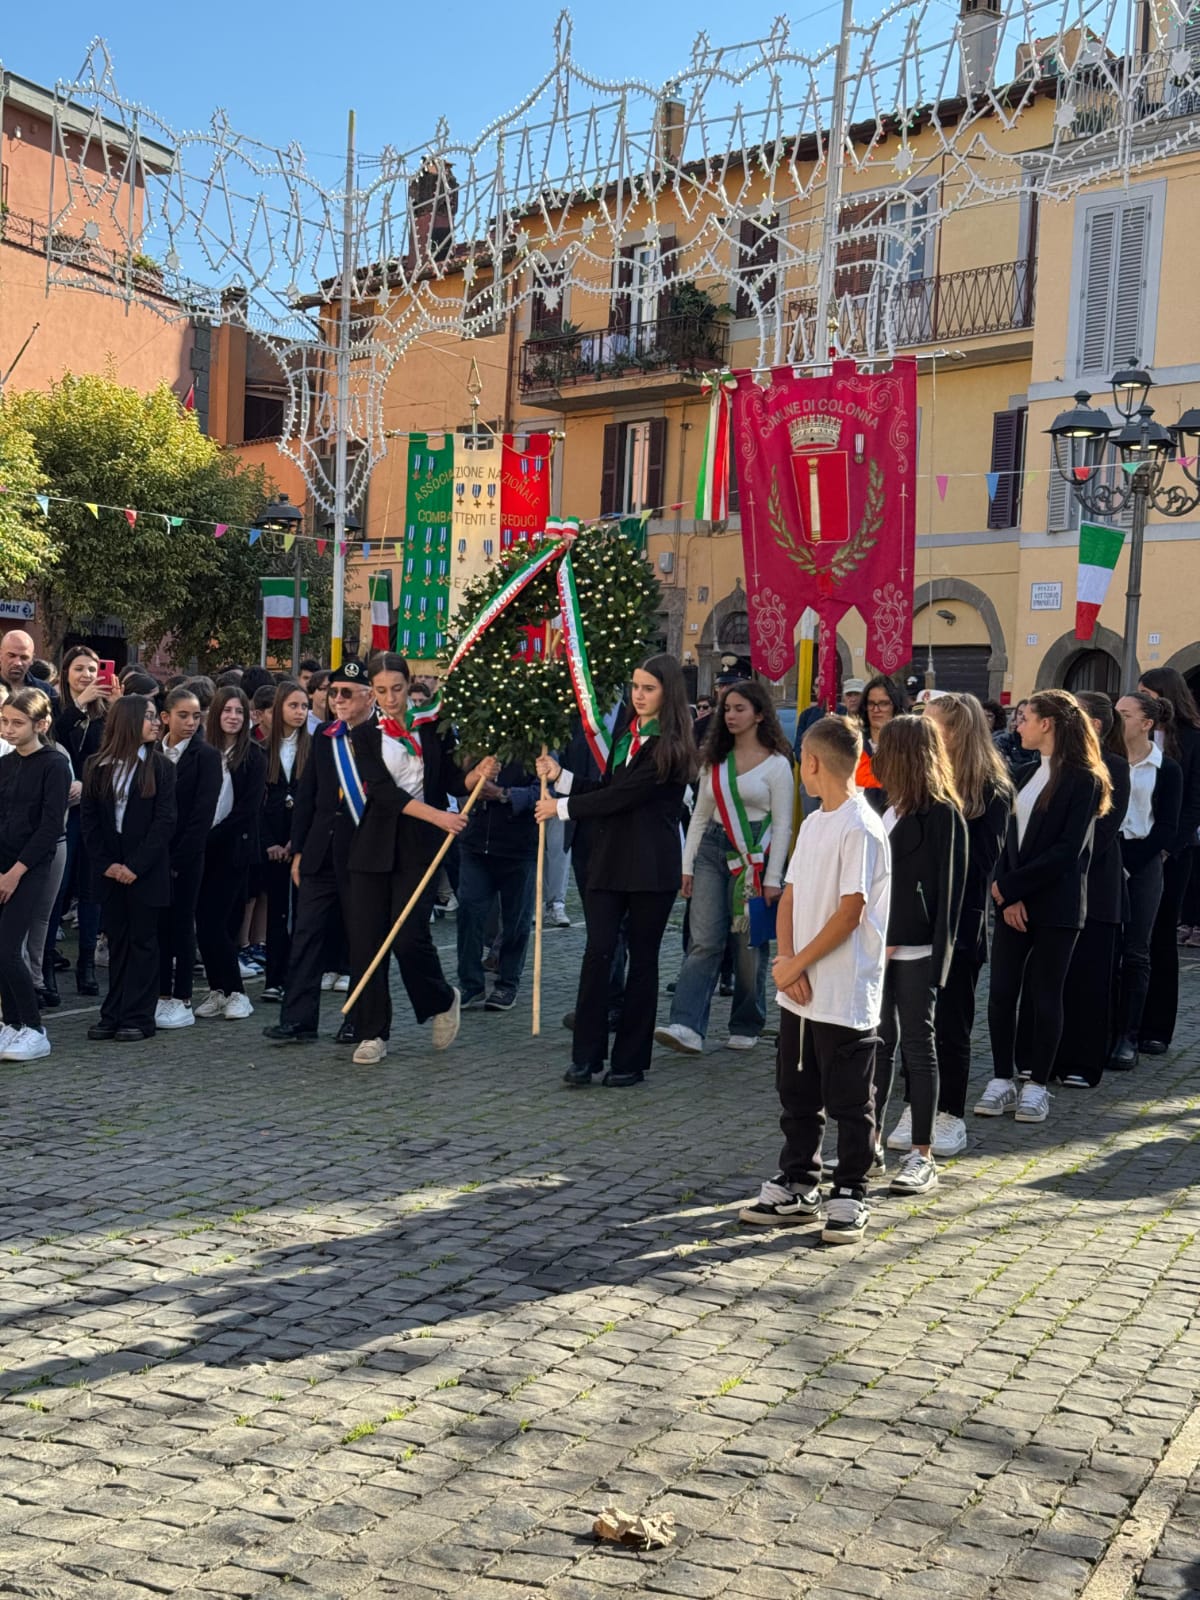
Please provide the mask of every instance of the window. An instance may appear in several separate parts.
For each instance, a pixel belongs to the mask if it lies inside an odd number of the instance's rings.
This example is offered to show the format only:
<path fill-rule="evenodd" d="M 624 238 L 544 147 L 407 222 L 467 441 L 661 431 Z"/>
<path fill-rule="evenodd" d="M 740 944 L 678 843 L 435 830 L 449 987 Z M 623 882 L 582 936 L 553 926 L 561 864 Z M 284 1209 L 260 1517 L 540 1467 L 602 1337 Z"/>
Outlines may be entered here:
<path fill-rule="evenodd" d="M 1142 356 L 1143 346 L 1150 344 L 1147 298 L 1152 218 L 1149 198 L 1124 203 L 1089 206 L 1084 222 L 1076 371 L 1081 375 L 1095 375 L 1107 382 L 1115 369 Z"/>
<path fill-rule="evenodd" d="M 1083 520 L 1102 525 L 1113 525 L 1128 528 L 1132 521 L 1132 496 L 1121 513 L 1117 518 L 1103 518 L 1084 511 L 1070 485 L 1062 479 L 1054 465 L 1053 448 L 1051 450 L 1047 516 L 1047 532 L 1075 531 Z M 1115 448 L 1110 446 L 1109 457 L 1097 476 L 1104 482 L 1113 486 L 1125 484 L 1127 480 Z"/>
<path fill-rule="evenodd" d="M 743 319 L 754 317 L 760 308 L 773 311 L 778 278 L 774 269 L 778 261 L 778 214 L 759 221 L 743 220 L 740 226 L 737 271 L 736 318 Z"/>
<path fill-rule="evenodd" d="M 601 515 L 622 515 L 658 508 L 664 502 L 666 419 L 652 419 L 644 421 L 610 424 L 605 427 L 601 490 Z"/>
<path fill-rule="evenodd" d="M 889 275 L 893 283 L 914 282 L 930 276 L 927 269 L 931 240 L 930 220 L 935 190 L 930 187 L 918 192 L 905 191 L 887 202 L 880 239 L 880 260 L 891 270 Z"/>
<path fill-rule="evenodd" d="M 284 397 L 270 394 L 246 392 L 244 404 L 243 441 L 247 442 L 283 437 L 286 404 Z"/>
<path fill-rule="evenodd" d="M 538 286 L 532 297 L 530 333 L 532 338 L 547 339 L 561 335 L 563 320 L 563 268 L 556 264 L 539 278 Z"/>
<path fill-rule="evenodd" d="M 994 413 L 990 470 L 997 475 L 995 492 L 988 504 L 987 527 L 998 530 L 1020 525 L 1025 436 L 1027 411 L 1025 406 Z"/>
<path fill-rule="evenodd" d="M 609 330 L 612 335 L 629 335 L 629 349 L 637 352 L 654 346 L 656 322 L 671 315 L 672 292 L 664 287 L 664 279 L 675 271 L 676 242 L 671 239 L 621 247 L 615 263 L 614 292 L 610 301 Z"/>
<path fill-rule="evenodd" d="M 472 337 L 480 338 L 494 336 L 504 332 L 507 322 L 504 285 L 487 284 L 467 295 L 466 314 Z"/>

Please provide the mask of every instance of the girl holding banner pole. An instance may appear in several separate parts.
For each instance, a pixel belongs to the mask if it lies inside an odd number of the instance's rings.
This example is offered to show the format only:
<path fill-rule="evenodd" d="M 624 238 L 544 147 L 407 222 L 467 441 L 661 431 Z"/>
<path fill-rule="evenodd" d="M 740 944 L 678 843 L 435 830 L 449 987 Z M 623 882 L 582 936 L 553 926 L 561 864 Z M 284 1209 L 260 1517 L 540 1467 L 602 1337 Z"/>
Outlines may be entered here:
<path fill-rule="evenodd" d="M 611 751 L 599 783 L 576 782 L 553 756 L 538 757 L 536 772 L 554 785 L 561 797 L 540 800 L 535 809 L 536 820 L 596 821 L 585 906 L 587 936 L 575 1013 L 575 1062 L 564 1076 L 569 1085 L 585 1086 L 608 1054 L 608 988 L 614 950 L 623 918 L 628 917 L 629 975 L 621 1018 L 613 1043 L 611 1067 L 603 1080 L 608 1087 L 627 1087 L 642 1081 L 650 1062 L 657 1006 L 659 948 L 682 877 L 679 819 L 685 788 L 695 775 L 697 757 L 681 665 L 672 656 L 654 655 L 633 673 L 633 719 Z"/>
<path fill-rule="evenodd" d="M 656 1042 L 685 1054 L 700 1054 L 708 1029 L 710 1007 L 730 931 L 737 935 L 733 1004 L 730 1013 L 728 1047 L 741 1050 L 753 1048 L 765 1024 L 769 936 L 753 945 L 750 908 L 755 900 L 769 908 L 780 897 L 790 842 L 794 789 L 790 751 L 768 692 L 757 682 L 745 681 L 727 688 L 702 750 L 699 795 L 684 845 L 682 895 L 691 902 L 691 943 L 676 986 L 669 1025 L 655 1030 Z"/>

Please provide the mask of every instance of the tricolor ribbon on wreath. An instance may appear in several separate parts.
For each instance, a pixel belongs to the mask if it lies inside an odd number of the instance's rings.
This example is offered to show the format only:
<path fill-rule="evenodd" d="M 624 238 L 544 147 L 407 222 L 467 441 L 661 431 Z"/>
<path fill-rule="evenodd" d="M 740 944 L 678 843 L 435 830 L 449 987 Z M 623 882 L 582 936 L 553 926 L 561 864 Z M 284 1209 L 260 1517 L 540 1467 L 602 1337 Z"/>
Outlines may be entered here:
<path fill-rule="evenodd" d="M 732 400 L 737 384 L 731 371 L 706 374 L 701 385 L 701 396 L 710 402 L 696 495 L 695 516 L 697 520 L 720 521 L 728 516 L 730 477 L 730 446 L 732 415 Z"/>
<path fill-rule="evenodd" d="M 762 875 L 771 838 L 770 818 L 756 842 L 738 786 L 735 757 L 731 750 L 725 761 L 712 767 L 711 778 L 716 806 L 731 849 L 726 853 L 729 872 L 735 877 L 733 904 L 733 931 L 743 931 L 748 925 L 747 899 L 762 896 Z"/>

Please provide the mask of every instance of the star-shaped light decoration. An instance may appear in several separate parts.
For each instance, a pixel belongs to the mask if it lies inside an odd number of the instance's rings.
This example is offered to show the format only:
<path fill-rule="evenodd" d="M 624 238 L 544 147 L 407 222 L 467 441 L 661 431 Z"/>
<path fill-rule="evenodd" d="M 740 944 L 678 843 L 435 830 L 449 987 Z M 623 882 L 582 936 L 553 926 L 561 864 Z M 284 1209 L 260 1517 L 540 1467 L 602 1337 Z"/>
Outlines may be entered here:
<path fill-rule="evenodd" d="M 653 243 L 658 241 L 661 236 L 661 230 L 656 219 L 652 218 L 647 224 L 644 230 L 644 240 L 648 243 Z"/>
<path fill-rule="evenodd" d="M 1192 52 L 1181 46 L 1172 51 L 1169 60 L 1170 72 L 1174 78 L 1184 80 L 1191 76 L 1195 68 Z"/>
<path fill-rule="evenodd" d="M 561 300 L 561 288 L 556 284 L 550 284 L 542 293 L 543 304 L 547 310 L 552 311 L 557 308 Z"/>
<path fill-rule="evenodd" d="M 94 220 L 90 220 L 84 224 L 83 233 L 83 238 L 89 242 L 95 242 L 99 240 L 100 236 L 100 228 L 98 223 Z"/>
<path fill-rule="evenodd" d="M 463 266 L 462 273 L 464 282 L 468 285 L 472 284 L 475 280 L 477 274 L 475 266 L 473 261 L 468 260 Z"/>
<path fill-rule="evenodd" d="M 581 226 L 581 232 L 584 239 L 590 239 L 596 231 L 597 224 L 597 220 L 594 216 L 590 214 L 583 219 Z"/>
<path fill-rule="evenodd" d="M 913 152 L 907 145 L 903 145 L 897 150 L 892 163 L 897 176 L 904 177 L 912 170 L 914 162 Z"/>
<path fill-rule="evenodd" d="M 1076 114 L 1076 106 L 1069 101 L 1065 101 L 1057 107 L 1053 120 L 1055 129 L 1059 131 L 1069 131 L 1073 125 Z"/>
<path fill-rule="evenodd" d="M 528 252 L 531 240 L 529 232 L 523 227 L 517 230 L 514 239 L 515 246 L 519 254 L 524 254 Z"/>
<path fill-rule="evenodd" d="M 180 268 L 181 264 L 181 260 L 177 252 L 172 249 L 166 255 L 164 259 L 164 264 L 168 271 L 173 272 L 177 272 Z"/>

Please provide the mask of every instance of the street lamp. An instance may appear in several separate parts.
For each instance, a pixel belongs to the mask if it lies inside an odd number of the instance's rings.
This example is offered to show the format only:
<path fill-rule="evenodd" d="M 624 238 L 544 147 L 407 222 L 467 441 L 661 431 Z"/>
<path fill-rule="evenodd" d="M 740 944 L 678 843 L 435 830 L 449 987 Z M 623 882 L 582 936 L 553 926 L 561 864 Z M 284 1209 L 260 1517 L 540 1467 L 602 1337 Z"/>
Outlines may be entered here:
<path fill-rule="evenodd" d="M 290 503 L 288 495 L 281 493 L 277 501 L 270 503 L 253 525 L 260 530 L 288 535 L 297 533 L 303 520 L 303 514 L 300 508 Z M 292 671 L 295 675 L 299 669 L 302 611 L 302 547 L 298 541 L 295 546 L 292 636 Z M 264 611 L 262 649 L 262 665 L 266 665 L 266 619 Z"/>
<path fill-rule="evenodd" d="M 1085 512 L 1112 520 L 1132 506 L 1129 571 L 1127 580 L 1121 686 L 1127 691 L 1137 686 L 1137 648 L 1145 526 L 1150 506 L 1165 516 L 1189 516 L 1200 504 L 1200 410 L 1192 408 L 1170 429 L 1154 421 L 1154 410 L 1147 402 L 1153 382 L 1150 372 L 1131 362 L 1112 378 L 1113 405 L 1125 425 L 1115 429 L 1107 413 L 1091 406 L 1091 394 L 1082 390 L 1075 395 L 1075 406 L 1059 415 L 1047 432 L 1052 436 L 1054 465 Z M 1104 483 L 1098 475 L 1109 445 L 1118 450 L 1125 480 Z M 1182 468 L 1193 490 L 1174 484 L 1162 487 L 1164 465 L 1183 451 Z M 1191 438 L 1196 444 L 1190 459 L 1183 448 Z"/>

